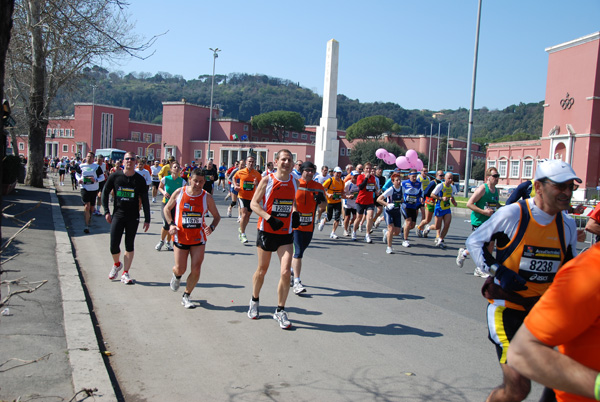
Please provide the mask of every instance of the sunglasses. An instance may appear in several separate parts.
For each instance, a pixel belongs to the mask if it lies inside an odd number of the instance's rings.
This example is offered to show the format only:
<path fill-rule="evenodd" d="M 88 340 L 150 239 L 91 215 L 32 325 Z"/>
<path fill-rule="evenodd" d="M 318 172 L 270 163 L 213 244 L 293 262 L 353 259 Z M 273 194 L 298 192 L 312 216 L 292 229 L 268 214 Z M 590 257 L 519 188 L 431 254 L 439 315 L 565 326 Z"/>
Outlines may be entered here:
<path fill-rule="evenodd" d="M 131 160 L 135 161 L 136 159 L 137 158 L 127 157 L 129 158 L 124 158 L 124 160 L 129 161 L 133 161 Z"/>
<path fill-rule="evenodd" d="M 498 178 L 501 176 L 498 174 L 494 174 L 490 176 L 494 178 Z"/>
<path fill-rule="evenodd" d="M 572 183 L 565 183 L 567 182 L 561 183 L 557 183 L 549 179 L 545 179 L 547 180 L 540 181 L 545 184 L 548 183 L 550 184 L 558 190 L 562 192 L 563 192 L 568 189 L 568 190 L 573 191 L 577 190 L 579 187 L 579 185 Z"/>

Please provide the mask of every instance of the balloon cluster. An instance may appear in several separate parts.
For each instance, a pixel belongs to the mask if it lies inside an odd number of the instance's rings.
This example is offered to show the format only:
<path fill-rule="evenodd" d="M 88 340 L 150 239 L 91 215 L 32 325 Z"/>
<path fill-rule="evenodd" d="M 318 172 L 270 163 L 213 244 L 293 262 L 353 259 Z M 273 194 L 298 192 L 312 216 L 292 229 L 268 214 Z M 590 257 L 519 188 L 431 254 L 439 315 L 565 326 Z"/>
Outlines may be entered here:
<path fill-rule="evenodd" d="M 401 156 L 397 157 L 393 154 L 382 148 L 379 148 L 375 153 L 377 158 L 382 159 L 386 164 L 391 165 L 396 165 L 400 169 L 414 169 L 421 170 L 424 166 L 422 161 L 418 157 L 417 152 L 411 149 L 406 152 L 406 156 Z"/>

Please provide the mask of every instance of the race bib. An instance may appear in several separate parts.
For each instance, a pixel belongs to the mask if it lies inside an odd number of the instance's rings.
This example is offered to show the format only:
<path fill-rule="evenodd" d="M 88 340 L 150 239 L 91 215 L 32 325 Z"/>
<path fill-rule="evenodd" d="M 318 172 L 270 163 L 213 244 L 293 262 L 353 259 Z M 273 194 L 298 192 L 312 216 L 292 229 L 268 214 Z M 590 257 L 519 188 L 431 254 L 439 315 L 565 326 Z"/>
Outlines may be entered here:
<path fill-rule="evenodd" d="M 557 248 L 541 247 L 524 245 L 523 254 L 520 261 L 519 270 L 519 275 L 530 282 L 539 283 L 549 283 L 553 281 L 554 277 L 558 270 L 561 260 L 561 251 Z"/>
<path fill-rule="evenodd" d="M 408 195 L 406 198 L 406 202 L 409 204 L 416 204 L 417 200 L 417 197 L 414 195 Z"/>
<path fill-rule="evenodd" d="M 373 183 L 368 183 L 366 186 L 366 190 L 372 192 L 374 192 L 376 188 L 376 185 Z"/>
<path fill-rule="evenodd" d="M 197 229 L 202 227 L 203 222 L 203 218 L 202 213 L 187 211 L 182 211 L 182 227 L 185 229 Z"/>
<path fill-rule="evenodd" d="M 270 214 L 278 218 L 287 218 L 292 212 L 293 200 L 280 199 L 274 199 L 272 207 Z"/>
<path fill-rule="evenodd" d="M 335 200 L 340 200 L 341 198 L 341 193 L 339 192 L 334 192 L 332 195 L 332 199 Z"/>
<path fill-rule="evenodd" d="M 394 208 L 400 208 L 402 204 L 402 201 L 400 200 L 396 200 L 392 203 L 394 203 Z"/>
<path fill-rule="evenodd" d="M 486 208 L 491 210 L 495 212 L 498 209 L 499 205 L 498 203 L 493 202 L 489 202 L 487 203 L 486 204 Z"/>
<path fill-rule="evenodd" d="M 246 191 L 253 191 L 254 189 L 254 182 L 248 181 L 244 181 L 242 184 L 242 189 Z"/>
<path fill-rule="evenodd" d="M 159 179 L 158 175 L 152 175 L 152 180 L 154 181 L 158 181 Z"/>
<path fill-rule="evenodd" d="M 135 188 L 119 187 L 116 191 L 116 195 L 119 200 L 122 201 L 128 201 L 134 198 L 135 198 Z"/>
<path fill-rule="evenodd" d="M 313 220 L 313 214 L 311 213 L 301 213 L 300 216 L 300 226 L 308 226 L 312 224 Z"/>

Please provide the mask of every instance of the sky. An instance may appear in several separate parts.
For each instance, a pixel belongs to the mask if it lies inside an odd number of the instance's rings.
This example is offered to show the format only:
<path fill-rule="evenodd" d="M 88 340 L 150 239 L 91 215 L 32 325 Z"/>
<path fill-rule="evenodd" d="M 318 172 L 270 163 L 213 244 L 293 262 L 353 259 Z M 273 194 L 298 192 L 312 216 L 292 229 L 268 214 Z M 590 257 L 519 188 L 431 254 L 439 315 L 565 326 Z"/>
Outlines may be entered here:
<path fill-rule="evenodd" d="M 128 11 L 135 35 L 148 39 L 160 34 L 145 60 L 133 58 L 102 66 L 112 71 L 156 73 L 163 72 L 182 76 L 187 80 L 213 72 L 213 53 L 209 48 L 221 48 L 215 66 L 216 74 L 227 75 L 233 73 L 263 74 L 296 82 L 322 95 L 323 91 L 327 42 L 331 39 L 339 41 L 339 64 L 338 93 L 361 102 L 394 102 L 406 109 L 443 110 L 470 107 L 476 32 L 478 0 L 335 0 L 271 1 L 223 0 L 219 1 L 193 0 L 175 0 L 168 2 L 153 0 L 129 0 Z M 548 58 L 547 48 L 600 31 L 600 0 L 483 0 L 481 16 L 475 102 L 475 108 L 502 109 L 513 104 L 544 101 Z"/>

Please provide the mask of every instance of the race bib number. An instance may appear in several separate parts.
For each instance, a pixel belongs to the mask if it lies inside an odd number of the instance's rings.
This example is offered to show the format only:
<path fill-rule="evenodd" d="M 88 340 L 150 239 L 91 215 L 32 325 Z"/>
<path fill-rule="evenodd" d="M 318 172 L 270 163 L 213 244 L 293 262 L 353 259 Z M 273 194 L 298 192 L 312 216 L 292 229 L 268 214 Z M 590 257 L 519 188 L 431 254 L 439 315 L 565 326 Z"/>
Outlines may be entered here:
<path fill-rule="evenodd" d="M 376 188 L 376 185 L 373 183 L 368 183 L 365 188 L 366 188 L 366 190 L 370 192 L 374 192 Z"/>
<path fill-rule="evenodd" d="M 341 193 L 339 192 L 334 192 L 332 195 L 332 199 L 335 200 L 340 200 L 341 198 Z"/>
<path fill-rule="evenodd" d="M 523 251 L 519 267 L 519 275 L 530 282 L 537 283 L 549 283 L 553 281 L 554 277 L 558 270 L 561 260 L 561 252 L 559 248 L 554 248 L 531 246 L 525 245 Z"/>
<path fill-rule="evenodd" d="M 246 191 L 253 191 L 254 189 L 254 182 L 248 181 L 244 181 L 242 184 L 242 189 Z"/>
<path fill-rule="evenodd" d="M 212 175 L 205 175 L 205 181 L 211 181 L 212 179 Z"/>
<path fill-rule="evenodd" d="M 400 200 L 396 200 L 392 203 L 394 204 L 394 208 L 400 208 L 402 204 L 402 201 Z"/>
<path fill-rule="evenodd" d="M 498 209 L 499 205 L 498 203 L 493 202 L 489 202 L 487 203 L 486 204 L 486 208 L 491 210 L 495 212 Z"/>
<path fill-rule="evenodd" d="M 279 199 L 274 199 L 272 207 L 270 214 L 278 218 L 287 218 L 292 212 L 293 200 Z"/>
<path fill-rule="evenodd" d="M 182 214 L 182 227 L 185 229 L 197 229 L 203 227 L 203 213 L 185 211 Z"/>
<path fill-rule="evenodd" d="M 131 200 L 136 197 L 135 196 L 135 188 L 119 187 L 116 192 L 116 194 L 117 198 L 121 201 L 127 201 Z"/>
<path fill-rule="evenodd" d="M 417 200 L 417 197 L 414 195 L 408 195 L 406 198 L 406 202 L 409 204 L 416 204 Z"/>
<path fill-rule="evenodd" d="M 312 224 L 313 220 L 313 214 L 311 213 L 301 213 L 300 216 L 300 226 L 308 226 Z"/>
<path fill-rule="evenodd" d="M 158 175 L 152 175 L 152 180 L 155 181 L 159 181 L 159 179 Z"/>

